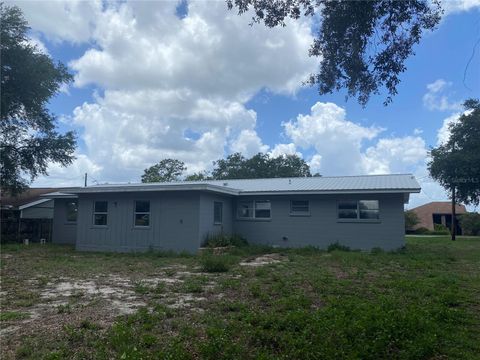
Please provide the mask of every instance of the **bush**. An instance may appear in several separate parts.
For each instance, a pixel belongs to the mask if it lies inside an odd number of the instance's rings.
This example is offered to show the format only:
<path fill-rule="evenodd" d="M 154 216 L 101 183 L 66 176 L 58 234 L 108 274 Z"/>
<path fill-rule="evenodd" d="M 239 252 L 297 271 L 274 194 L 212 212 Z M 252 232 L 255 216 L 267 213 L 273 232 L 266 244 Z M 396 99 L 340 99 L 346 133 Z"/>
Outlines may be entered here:
<path fill-rule="evenodd" d="M 450 233 L 450 231 L 445 225 L 441 224 L 434 224 L 434 231 L 429 232 L 430 235 L 449 235 Z"/>
<path fill-rule="evenodd" d="M 215 234 L 207 234 L 204 241 L 204 246 L 209 247 L 221 247 L 234 246 L 238 247 L 247 246 L 248 244 L 247 240 L 240 236 L 236 234 L 232 235 L 227 235 L 223 233 L 219 233 Z"/>
<path fill-rule="evenodd" d="M 350 251 L 350 248 L 347 246 L 343 245 L 338 242 L 337 242 L 330 244 L 327 249 L 328 252 L 331 252 L 336 250 L 341 251 Z"/>
<path fill-rule="evenodd" d="M 417 229 L 416 228 L 415 233 L 421 235 L 425 235 L 430 233 L 430 230 L 428 228 L 424 227 L 421 227 Z"/>
<path fill-rule="evenodd" d="M 459 216 L 459 220 L 460 226 L 464 235 L 472 235 L 470 236 L 480 235 L 480 214 L 478 213 L 467 213 Z"/>
<path fill-rule="evenodd" d="M 228 272 L 230 268 L 233 261 L 229 256 L 222 255 L 218 255 L 206 254 L 201 257 L 200 260 L 202 271 L 211 273 Z"/>

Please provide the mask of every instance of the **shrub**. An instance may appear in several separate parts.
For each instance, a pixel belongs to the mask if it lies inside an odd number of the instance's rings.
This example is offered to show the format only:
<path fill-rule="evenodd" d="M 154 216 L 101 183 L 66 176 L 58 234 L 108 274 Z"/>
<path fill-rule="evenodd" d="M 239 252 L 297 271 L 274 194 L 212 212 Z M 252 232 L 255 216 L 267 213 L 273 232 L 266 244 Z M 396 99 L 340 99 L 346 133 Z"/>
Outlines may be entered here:
<path fill-rule="evenodd" d="M 470 236 L 480 235 L 480 214 L 478 213 L 467 213 L 459 216 L 459 220 L 460 226 L 464 235 L 472 235 Z"/>
<path fill-rule="evenodd" d="M 330 244 L 327 249 L 328 252 L 331 252 L 336 250 L 339 251 L 350 251 L 350 248 L 347 246 L 343 245 L 338 242 L 337 242 Z"/>
<path fill-rule="evenodd" d="M 449 235 L 450 233 L 450 231 L 445 225 L 441 224 L 434 224 L 434 231 L 430 233 L 433 235 Z"/>
<path fill-rule="evenodd" d="M 405 229 L 406 231 L 410 231 L 413 230 L 414 226 L 418 224 L 420 221 L 417 215 L 414 211 L 410 210 L 404 212 L 405 220 Z"/>
<path fill-rule="evenodd" d="M 226 272 L 230 269 L 232 261 L 229 256 L 222 255 L 218 255 L 206 254 L 201 257 L 200 260 L 202 271 L 211 273 Z"/>
<path fill-rule="evenodd" d="M 247 240 L 240 236 L 236 234 L 232 235 L 227 235 L 223 233 L 219 233 L 215 234 L 207 234 L 204 241 L 204 246 L 209 247 L 221 247 L 234 246 L 238 247 L 247 246 L 248 244 Z"/>
<path fill-rule="evenodd" d="M 431 231 L 427 228 L 425 227 L 421 227 L 417 229 L 416 228 L 415 233 L 420 235 L 429 234 L 430 232 Z"/>

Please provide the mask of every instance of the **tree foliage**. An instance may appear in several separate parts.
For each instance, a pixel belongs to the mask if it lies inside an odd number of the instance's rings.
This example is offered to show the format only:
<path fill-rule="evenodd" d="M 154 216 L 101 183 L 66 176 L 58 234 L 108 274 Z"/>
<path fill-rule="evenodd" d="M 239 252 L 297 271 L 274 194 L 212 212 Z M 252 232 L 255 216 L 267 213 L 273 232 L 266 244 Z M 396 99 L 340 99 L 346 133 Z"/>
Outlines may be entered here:
<path fill-rule="evenodd" d="M 158 163 L 144 170 L 144 173 L 141 178 L 142 183 L 159 182 L 165 182 L 178 181 L 183 174 L 187 169 L 185 165 L 182 161 L 175 159 L 163 159 Z"/>
<path fill-rule="evenodd" d="M 469 204 L 479 205 L 480 199 L 480 101 L 476 99 L 470 99 L 464 102 L 465 111 L 460 117 L 458 121 L 451 124 L 449 128 L 450 132 L 450 136 L 447 142 L 431 150 L 431 160 L 428 165 L 431 176 L 450 192 L 455 189 L 458 202 Z"/>
<path fill-rule="evenodd" d="M 295 177 L 302 177 L 311 176 L 310 169 L 307 163 L 302 159 L 296 155 L 287 155 L 279 156 L 275 158 L 263 153 L 259 153 L 248 159 L 239 153 L 230 154 L 226 159 L 221 159 L 215 162 L 212 174 L 212 179 L 241 179 L 264 178 Z"/>
<path fill-rule="evenodd" d="M 464 235 L 472 235 L 470 236 L 480 235 L 480 214 L 478 213 L 465 213 L 467 214 L 462 214 L 459 216 L 459 220 L 462 231 Z"/>
<path fill-rule="evenodd" d="M 57 93 L 62 85 L 72 81 L 72 77 L 62 63 L 55 64 L 49 56 L 39 51 L 37 47 L 29 43 L 27 35 L 28 25 L 20 9 L 14 5 L 10 7 L 0 3 L 1 70 L 0 147 L 0 172 L 2 188 L 14 194 L 22 190 L 39 175 L 46 175 L 49 163 L 57 163 L 63 166 L 69 165 L 74 160 L 75 138 L 73 131 L 61 135 L 56 129 L 56 117 L 47 108 L 48 100 Z"/>
<path fill-rule="evenodd" d="M 405 218 L 405 229 L 408 230 L 413 230 L 413 229 L 420 221 L 417 215 L 414 211 L 410 210 L 406 210 L 404 214 Z"/>
<path fill-rule="evenodd" d="M 311 85 L 317 85 L 320 95 L 327 94 L 346 88 L 349 97 L 356 97 L 361 104 L 365 105 L 372 94 L 378 94 L 384 86 L 389 94 L 383 104 L 388 104 L 397 93 L 397 87 L 400 81 L 400 76 L 406 69 L 405 62 L 409 56 L 414 54 L 413 46 L 419 43 L 425 30 L 433 30 L 440 21 L 442 10 L 437 0 L 405 0 L 401 1 L 381 0 L 358 1 L 344 0 L 226 0 L 229 9 L 236 8 L 241 15 L 252 8 L 254 13 L 253 22 L 263 22 L 267 27 L 285 26 L 287 18 L 298 19 L 302 16 L 319 15 L 319 28 L 308 55 L 321 58 L 318 73 L 311 75 L 307 82 Z"/>
<path fill-rule="evenodd" d="M 230 155 L 225 159 L 219 159 L 213 163 L 214 166 L 212 172 L 204 171 L 195 173 L 183 177 L 185 181 L 213 180 L 236 179 L 272 178 L 287 177 L 307 177 L 311 176 L 309 165 L 297 155 L 283 155 L 276 157 L 271 157 L 269 154 L 259 153 L 250 158 L 246 158 L 238 152 Z M 145 170 L 141 179 L 143 183 L 150 182 L 167 182 L 180 180 L 187 168 L 183 162 L 176 159 L 165 159 Z M 318 173 L 313 176 L 322 176 Z"/>

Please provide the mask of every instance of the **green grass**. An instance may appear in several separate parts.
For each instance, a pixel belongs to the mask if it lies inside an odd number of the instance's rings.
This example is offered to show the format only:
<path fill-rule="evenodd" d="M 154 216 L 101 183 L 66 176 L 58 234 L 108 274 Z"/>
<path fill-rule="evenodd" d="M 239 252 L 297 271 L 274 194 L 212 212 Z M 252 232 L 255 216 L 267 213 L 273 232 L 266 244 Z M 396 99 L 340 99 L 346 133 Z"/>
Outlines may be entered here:
<path fill-rule="evenodd" d="M 27 313 L 16 311 L 2 311 L 0 314 L 0 321 L 6 321 L 19 320 L 26 319 L 30 317 L 31 316 Z"/>
<path fill-rule="evenodd" d="M 76 253 L 69 249 L 50 246 L 41 248 L 40 256 L 30 249 L 6 247 L 1 250 L 14 256 L 2 262 L 2 285 L 7 291 L 34 292 L 23 282 L 38 270 L 43 277 L 50 278 L 58 271 L 81 278 L 99 273 L 132 274 L 138 279 L 144 274 L 158 273 L 164 267 L 170 267 L 165 273 L 176 274 L 170 266 L 181 265 L 191 272 L 202 271 L 206 273 L 187 275 L 174 289 L 179 296 L 185 293 L 210 297 L 195 308 L 169 308 L 155 292 L 140 282 L 133 288 L 148 304 L 130 316 L 120 316 L 110 325 L 101 327 L 87 319 L 46 332 L 40 331 L 21 340 L 14 349 L 14 356 L 28 358 L 170 359 L 389 359 L 480 359 L 480 238 L 461 237 L 454 243 L 446 237 L 408 237 L 406 248 L 395 252 L 385 252 L 378 249 L 369 253 L 332 248 L 330 252 L 313 248 L 295 249 L 275 249 L 253 246 L 232 249 L 221 255 L 205 254 L 198 256 L 115 255 Z M 274 252 L 283 253 L 285 261 L 261 267 L 241 267 L 239 262 L 257 255 Z M 172 293 L 172 287 L 162 286 L 157 292 L 163 296 Z M 206 292 L 204 286 L 212 281 L 217 285 Z M 14 302 L 7 302 L 6 306 L 23 309 Z"/>

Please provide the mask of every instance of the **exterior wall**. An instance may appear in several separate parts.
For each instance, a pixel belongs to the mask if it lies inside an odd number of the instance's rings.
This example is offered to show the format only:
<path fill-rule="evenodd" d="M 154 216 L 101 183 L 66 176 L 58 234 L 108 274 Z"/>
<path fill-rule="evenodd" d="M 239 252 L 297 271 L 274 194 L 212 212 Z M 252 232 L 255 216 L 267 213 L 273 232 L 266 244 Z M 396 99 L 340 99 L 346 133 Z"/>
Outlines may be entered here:
<path fill-rule="evenodd" d="M 434 229 L 433 214 L 451 215 L 451 202 L 431 202 L 415 208 L 411 210 L 416 213 L 419 219 L 419 223 L 413 227 L 414 230 L 423 227 L 433 231 Z M 464 205 L 460 205 L 456 204 L 456 214 L 462 214 L 466 213 L 466 209 Z"/>
<path fill-rule="evenodd" d="M 212 193 L 200 193 L 200 223 L 199 232 L 201 244 L 202 245 L 208 234 L 217 234 L 219 233 L 232 234 L 233 226 L 233 220 L 232 197 L 219 195 Z M 220 225 L 214 223 L 214 202 L 222 202 L 223 204 L 222 224 Z"/>
<path fill-rule="evenodd" d="M 235 214 L 233 230 L 246 238 L 249 242 L 284 247 L 294 247 L 313 246 L 325 249 L 329 245 L 336 242 L 354 249 L 362 249 L 367 250 L 377 247 L 387 250 L 397 249 L 404 245 L 404 223 L 403 194 L 370 194 L 366 195 L 312 195 L 304 196 L 241 196 L 235 200 L 235 208 L 237 200 L 271 200 L 271 220 L 239 220 Z M 353 221 L 345 222 L 337 218 L 337 204 L 338 200 L 379 200 L 380 214 L 380 220 L 375 222 Z M 309 200 L 310 210 L 310 216 L 290 216 L 290 200 Z"/>
<path fill-rule="evenodd" d="M 40 204 L 23 209 L 21 213 L 20 217 L 24 219 L 53 219 L 54 200 L 49 200 L 51 201 L 44 202 Z"/>
<path fill-rule="evenodd" d="M 176 192 L 156 192 L 83 194 L 79 195 L 79 204 L 78 231 L 76 247 L 80 250 L 129 252 L 127 251 L 167 250 L 196 252 L 200 246 L 199 229 L 199 214 L 200 194 L 196 192 Z M 135 200 L 150 200 L 150 226 L 145 228 L 134 227 L 134 206 Z M 108 201 L 108 215 L 107 226 L 100 227 L 93 225 L 93 209 L 95 200 L 103 200 Z"/>
<path fill-rule="evenodd" d="M 77 228 L 78 220 L 77 218 L 77 223 L 67 222 L 66 217 L 66 204 L 72 199 L 55 199 L 54 202 L 53 221 L 52 242 L 58 244 L 70 244 L 74 245 L 76 243 L 77 233 Z"/>

